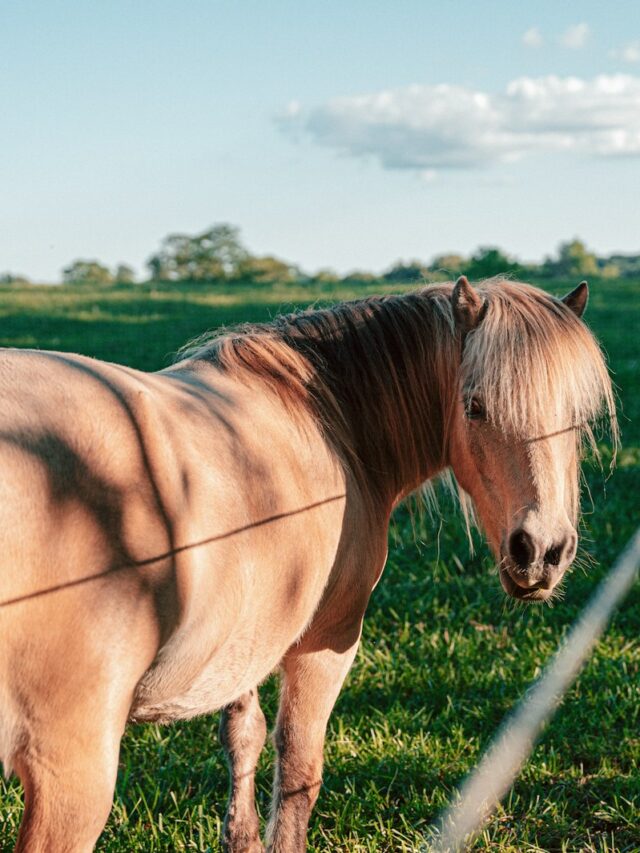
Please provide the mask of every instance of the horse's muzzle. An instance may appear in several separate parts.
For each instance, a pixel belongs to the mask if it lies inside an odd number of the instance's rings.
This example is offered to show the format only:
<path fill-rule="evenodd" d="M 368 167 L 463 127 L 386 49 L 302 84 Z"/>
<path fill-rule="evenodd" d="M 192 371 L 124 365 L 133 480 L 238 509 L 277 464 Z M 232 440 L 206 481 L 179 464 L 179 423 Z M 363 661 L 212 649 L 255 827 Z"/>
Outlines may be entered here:
<path fill-rule="evenodd" d="M 544 601 L 549 599 L 553 594 L 554 589 L 564 574 L 564 570 L 558 574 L 558 576 L 553 583 L 544 582 L 546 584 L 527 583 L 527 585 L 523 585 L 523 575 L 519 574 L 519 570 L 505 566 L 500 566 L 500 581 L 505 592 L 512 597 L 518 600 L 528 602 Z"/>
<path fill-rule="evenodd" d="M 542 546 L 528 531 L 521 527 L 513 532 L 501 549 L 502 561 L 500 571 L 501 582 L 505 591 L 514 598 L 525 601 L 543 601 L 550 598 L 554 589 L 562 578 L 575 556 L 577 544 L 577 534 L 572 530 L 549 546 Z"/>

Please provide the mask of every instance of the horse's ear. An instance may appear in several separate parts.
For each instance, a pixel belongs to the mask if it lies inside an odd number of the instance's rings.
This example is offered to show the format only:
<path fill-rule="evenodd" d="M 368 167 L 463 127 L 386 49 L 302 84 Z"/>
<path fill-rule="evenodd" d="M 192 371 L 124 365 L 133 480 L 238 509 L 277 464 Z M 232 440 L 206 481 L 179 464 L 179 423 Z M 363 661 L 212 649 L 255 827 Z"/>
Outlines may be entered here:
<path fill-rule="evenodd" d="M 484 316 L 486 304 L 477 292 L 470 284 L 466 276 L 460 276 L 453 289 L 452 298 L 453 313 L 456 323 L 464 332 L 468 332 L 476 328 Z"/>
<path fill-rule="evenodd" d="M 561 301 L 570 308 L 577 317 L 581 319 L 586 307 L 589 293 L 587 281 L 582 281 L 576 288 L 564 296 Z"/>

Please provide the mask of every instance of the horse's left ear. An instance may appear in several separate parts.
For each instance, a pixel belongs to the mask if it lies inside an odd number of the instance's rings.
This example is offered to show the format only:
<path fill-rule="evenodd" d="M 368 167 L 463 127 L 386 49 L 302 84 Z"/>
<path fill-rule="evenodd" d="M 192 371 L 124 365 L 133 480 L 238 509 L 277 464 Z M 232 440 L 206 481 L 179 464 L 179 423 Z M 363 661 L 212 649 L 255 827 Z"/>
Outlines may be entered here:
<path fill-rule="evenodd" d="M 484 316 L 486 306 L 484 301 L 474 288 L 470 284 L 466 276 L 460 276 L 453 289 L 452 298 L 453 315 L 458 326 L 466 333 L 476 328 Z"/>
<path fill-rule="evenodd" d="M 561 301 L 570 308 L 577 317 L 581 318 L 586 308 L 589 293 L 587 281 L 582 281 L 576 288 L 564 296 Z"/>

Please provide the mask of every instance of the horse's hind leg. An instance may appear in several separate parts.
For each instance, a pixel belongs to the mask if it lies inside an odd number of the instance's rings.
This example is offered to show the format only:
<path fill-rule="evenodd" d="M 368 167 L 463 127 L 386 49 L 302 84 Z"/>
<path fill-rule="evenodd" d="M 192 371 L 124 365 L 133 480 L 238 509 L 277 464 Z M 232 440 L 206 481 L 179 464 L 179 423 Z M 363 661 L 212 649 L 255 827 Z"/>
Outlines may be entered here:
<path fill-rule="evenodd" d="M 223 830 L 223 841 L 228 853 L 258 853 L 264 849 L 260 839 L 259 822 L 254 799 L 254 778 L 256 765 L 266 737 L 266 721 L 259 703 L 257 688 L 249 691 L 223 710 L 220 724 L 219 735 L 228 761 L 230 774 L 230 789 L 229 802 Z"/>
<path fill-rule="evenodd" d="M 360 632 L 360 624 L 345 645 L 347 650 L 340 653 L 327 649 L 305 653 L 303 644 L 290 651 L 283 661 L 283 683 L 275 737 L 278 761 L 271 818 L 267 834 L 267 850 L 276 853 L 301 853 L 306 850 L 306 838 L 308 822 L 321 786 L 324 742 L 327 723 L 337 697 L 356 653 Z"/>

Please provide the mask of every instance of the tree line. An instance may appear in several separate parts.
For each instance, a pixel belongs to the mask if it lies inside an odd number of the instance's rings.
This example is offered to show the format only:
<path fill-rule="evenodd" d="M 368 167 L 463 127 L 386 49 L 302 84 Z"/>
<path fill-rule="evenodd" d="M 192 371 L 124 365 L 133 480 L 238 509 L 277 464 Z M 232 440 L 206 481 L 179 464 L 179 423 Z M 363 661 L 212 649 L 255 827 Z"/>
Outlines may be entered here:
<path fill-rule="evenodd" d="M 568 278 L 589 277 L 615 278 L 640 276 L 640 255 L 614 255 L 599 257 L 577 238 L 560 244 L 555 254 L 546 258 L 539 264 L 526 264 L 495 246 L 481 246 L 471 255 L 439 254 L 429 264 L 418 260 L 396 262 L 380 276 L 367 271 L 355 271 L 341 277 L 327 268 L 310 275 L 299 267 L 271 255 L 255 256 L 243 245 L 238 227 L 222 222 L 196 235 L 177 233 L 166 236 L 158 249 L 147 261 L 148 280 L 160 282 L 215 282 L 267 284 L 294 282 L 327 282 L 362 283 L 379 280 L 391 283 L 415 283 L 450 279 L 462 274 L 477 279 L 508 273 L 516 277 Z M 72 285 L 97 285 L 132 284 L 137 280 L 134 269 L 124 262 L 112 269 L 94 259 L 77 259 L 62 270 L 62 283 Z M 6 273 L 0 277 L 1 284 L 28 284 L 27 278 Z"/>

